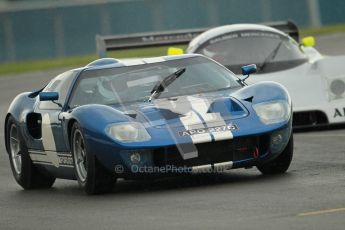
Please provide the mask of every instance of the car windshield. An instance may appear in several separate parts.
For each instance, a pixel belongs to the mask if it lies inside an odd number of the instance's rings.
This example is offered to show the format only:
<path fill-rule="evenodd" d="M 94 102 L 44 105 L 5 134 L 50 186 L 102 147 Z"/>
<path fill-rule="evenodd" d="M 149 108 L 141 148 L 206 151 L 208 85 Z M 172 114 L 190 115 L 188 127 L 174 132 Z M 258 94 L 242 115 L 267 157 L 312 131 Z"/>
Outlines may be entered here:
<path fill-rule="evenodd" d="M 241 86 L 236 80 L 234 74 L 215 62 L 204 57 L 193 57 L 139 65 L 85 71 L 80 75 L 73 92 L 70 100 L 69 107 L 72 108 L 82 105 L 89 104 L 102 104 L 107 105 L 140 101 L 143 102 L 149 99 L 154 86 L 168 76 L 183 68 L 186 70 L 181 77 L 175 80 L 161 93 L 160 98 L 165 98 L 180 95 L 187 95 L 205 92 L 214 91 Z"/>
<path fill-rule="evenodd" d="M 307 58 L 303 51 L 295 40 L 290 37 L 276 33 L 265 31 L 241 31 L 227 34 L 211 39 L 198 48 L 196 52 L 209 57 L 221 63 L 236 73 L 240 73 L 240 67 L 249 64 L 256 64 L 260 67 L 264 63 L 265 69 L 259 70 L 258 73 L 271 72 L 291 68 L 307 62 Z"/>

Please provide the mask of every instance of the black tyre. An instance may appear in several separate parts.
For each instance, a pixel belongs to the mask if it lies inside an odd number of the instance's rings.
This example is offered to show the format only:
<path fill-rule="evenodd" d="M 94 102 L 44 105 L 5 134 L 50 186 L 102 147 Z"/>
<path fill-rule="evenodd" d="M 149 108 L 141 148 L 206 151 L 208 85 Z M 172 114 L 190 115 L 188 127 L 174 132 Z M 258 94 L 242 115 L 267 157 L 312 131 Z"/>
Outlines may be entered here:
<path fill-rule="evenodd" d="M 86 193 L 90 195 L 95 194 L 106 193 L 112 191 L 113 186 L 116 180 L 114 176 L 103 167 L 97 159 L 94 154 L 89 151 L 82 131 L 78 123 L 74 123 L 71 132 L 71 149 L 73 157 L 75 172 L 76 177 L 80 186 Z"/>
<path fill-rule="evenodd" d="M 19 185 L 25 189 L 30 189 L 49 188 L 55 183 L 55 178 L 45 174 L 39 171 L 32 162 L 29 155 L 25 142 L 22 136 L 19 128 L 14 121 L 14 120 L 11 116 L 8 120 L 6 127 L 6 142 L 7 150 L 9 157 L 11 168 L 15 179 Z"/>
<path fill-rule="evenodd" d="M 285 173 L 289 167 L 291 163 L 293 156 L 294 143 L 293 142 L 293 135 L 292 133 L 289 141 L 283 152 L 276 158 L 274 160 L 262 165 L 258 166 L 257 167 L 260 172 L 265 175 L 269 175 L 280 174 Z"/>

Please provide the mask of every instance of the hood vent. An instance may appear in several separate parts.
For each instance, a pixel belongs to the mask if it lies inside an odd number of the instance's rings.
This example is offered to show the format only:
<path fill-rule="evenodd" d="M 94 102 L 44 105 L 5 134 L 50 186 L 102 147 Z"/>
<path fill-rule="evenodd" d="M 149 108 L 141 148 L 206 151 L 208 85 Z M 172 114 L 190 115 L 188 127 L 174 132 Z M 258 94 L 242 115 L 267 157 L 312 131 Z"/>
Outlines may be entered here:
<path fill-rule="evenodd" d="M 239 103 L 235 101 L 230 98 L 223 98 L 221 99 L 215 100 L 210 106 L 209 110 L 207 111 L 210 113 L 220 113 L 222 117 L 232 117 L 246 114 L 246 113 L 244 109 Z"/>

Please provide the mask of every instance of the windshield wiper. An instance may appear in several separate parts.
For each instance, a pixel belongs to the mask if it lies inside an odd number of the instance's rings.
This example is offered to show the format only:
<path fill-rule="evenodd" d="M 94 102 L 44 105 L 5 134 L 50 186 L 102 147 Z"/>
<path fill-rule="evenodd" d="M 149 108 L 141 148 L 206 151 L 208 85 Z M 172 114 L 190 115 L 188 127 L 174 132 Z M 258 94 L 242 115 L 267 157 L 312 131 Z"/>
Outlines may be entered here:
<path fill-rule="evenodd" d="M 158 98 L 163 91 L 172 83 L 183 74 L 186 70 L 186 68 L 181 68 L 183 69 L 180 69 L 170 75 L 166 77 L 161 81 L 156 83 L 155 85 L 151 91 L 151 94 L 148 100 L 150 102 L 154 99 Z"/>
<path fill-rule="evenodd" d="M 264 69 L 268 62 L 272 61 L 276 56 L 283 42 L 283 40 L 281 40 L 277 46 L 275 48 L 265 59 L 262 64 L 258 66 L 259 70 L 262 71 Z"/>

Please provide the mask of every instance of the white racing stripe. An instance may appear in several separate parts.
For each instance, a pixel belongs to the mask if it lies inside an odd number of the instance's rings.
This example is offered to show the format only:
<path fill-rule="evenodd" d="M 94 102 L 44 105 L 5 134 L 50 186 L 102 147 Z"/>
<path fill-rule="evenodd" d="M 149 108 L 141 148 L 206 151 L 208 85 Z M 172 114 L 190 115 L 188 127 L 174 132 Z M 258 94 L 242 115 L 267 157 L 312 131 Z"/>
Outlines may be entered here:
<path fill-rule="evenodd" d="M 179 152 L 184 160 L 198 157 L 198 151 L 194 144 L 201 143 L 209 142 L 212 141 L 210 134 L 206 133 L 202 134 L 198 134 L 189 136 L 192 140 L 192 144 L 186 145 L 182 145 L 178 144 L 176 145 L 179 151 Z M 200 119 L 195 112 L 191 111 L 187 114 L 187 115 L 181 118 L 180 119 L 181 122 L 186 130 L 191 129 L 192 125 L 194 127 L 198 126 L 196 127 L 200 128 L 205 128 L 202 124 Z M 172 135 L 173 136 L 177 134 Z M 175 142 L 178 143 L 178 141 Z"/>
<path fill-rule="evenodd" d="M 199 114 L 206 123 L 207 127 L 223 126 L 227 126 L 224 120 L 219 113 L 208 113 L 209 108 L 210 104 L 207 100 L 190 96 L 188 98 L 191 104 L 193 109 Z M 225 131 L 211 132 L 216 142 L 217 141 L 225 140 L 229 139 L 233 139 L 233 135 L 231 131 L 227 130 Z"/>
<path fill-rule="evenodd" d="M 203 128 L 205 127 L 202 123 L 201 119 L 198 116 L 194 111 L 190 111 L 187 116 L 183 117 L 180 119 L 186 130 L 192 129 L 195 128 Z M 190 136 L 193 142 L 193 144 L 203 143 L 212 141 L 212 138 L 210 134 L 208 133 L 204 133 L 200 134 L 195 134 Z"/>
<path fill-rule="evenodd" d="M 54 137 L 52 128 L 51 123 L 50 117 L 48 113 L 44 113 L 42 119 L 42 139 L 43 149 L 46 150 L 46 154 L 47 154 L 50 161 L 55 167 L 59 167 L 59 159 L 55 151 L 56 151 L 56 145 Z"/>
<path fill-rule="evenodd" d="M 50 160 L 46 154 L 42 154 L 32 153 L 30 151 L 29 155 L 30 153 L 30 157 L 32 161 L 46 162 L 52 164 Z"/>
<path fill-rule="evenodd" d="M 40 165 L 46 165 L 53 166 L 51 163 L 45 162 L 36 161 L 32 163 Z"/>
<path fill-rule="evenodd" d="M 148 64 L 156 63 L 160 62 L 164 62 L 165 60 L 164 58 L 160 57 L 154 57 L 150 58 L 145 58 L 143 61 Z"/>
<path fill-rule="evenodd" d="M 223 162 L 214 164 L 210 164 L 195 166 L 192 167 L 192 172 L 195 173 L 204 173 L 219 172 L 223 172 L 229 170 L 233 167 L 233 162 L 231 161 L 227 161 L 229 162 Z"/>
<path fill-rule="evenodd" d="M 178 133 L 173 129 L 169 126 L 168 125 L 167 129 L 171 136 L 174 140 L 179 152 L 181 156 L 184 160 L 198 157 L 198 153 L 197 149 L 194 144 L 209 141 L 211 140 L 211 136 L 209 134 L 207 135 L 200 135 L 190 136 L 191 140 L 192 138 L 192 143 L 188 144 L 180 145 L 179 142 L 178 138 Z M 193 126 L 197 126 L 199 128 L 204 128 L 204 127 L 200 121 L 200 119 L 194 112 L 190 112 L 184 116 L 180 118 L 180 121 L 186 130 Z M 159 101 L 154 101 L 156 107 L 160 109 L 166 109 L 172 111 L 179 111 L 179 109 L 181 109 L 182 111 L 186 111 L 186 108 L 184 108 L 184 104 L 178 104 L 173 101 L 170 101 L 170 103 L 164 103 L 160 104 Z"/>
<path fill-rule="evenodd" d="M 139 59 L 138 59 L 122 59 L 121 62 L 123 65 L 127 66 L 140 65 L 145 63 L 141 60 Z"/>
<path fill-rule="evenodd" d="M 186 131 L 202 129 L 216 127 L 225 127 L 226 123 L 219 113 L 207 113 L 210 105 L 206 99 L 196 97 L 188 96 L 186 98 L 189 103 L 181 103 L 179 104 L 171 100 L 170 103 L 165 102 L 164 104 L 155 103 L 157 108 L 165 109 L 178 112 L 185 115 L 179 118 Z M 216 141 L 225 140 L 234 138 L 230 130 L 216 130 L 214 131 L 202 133 L 195 133 L 189 136 L 192 140 L 192 143 L 189 145 L 179 145 L 177 139 L 176 140 L 176 145 L 183 159 L 187 159 L 194 158 L 198 157 L 198 153 L 195 144 L 210 142 L 212 142 L 212 135 Z M 173 138 L 177 138 L 176 137 L 176 132 L 169 127 L 168 127 L 169 132 Z"/>
<path fill-rule="evenodd" d="M 233 167 L 233 162 L 231 161 L 227 161 L 229 162 L 223 162 L 214 164 L 214 169 L 216 172 L 220 172 L 224 171 L 229 170 Z"/>
<path fill-rule="evenodd" d="M 44 113 L 42 117 L 42 140 L 43 146 L 45 150 L 49 150 L 53 151 L 56 150 L 56 146 L 52 129 L 50 117 L 48 113 Z"/>
<path fill-rule="evenodd" d="M 219 132 L 214 132 L 212 133 L 214 137 L 215 140 L 218 141 L 224 140 L 233 139 L 233 136 L 231 131 L 223 131 Z"/>

